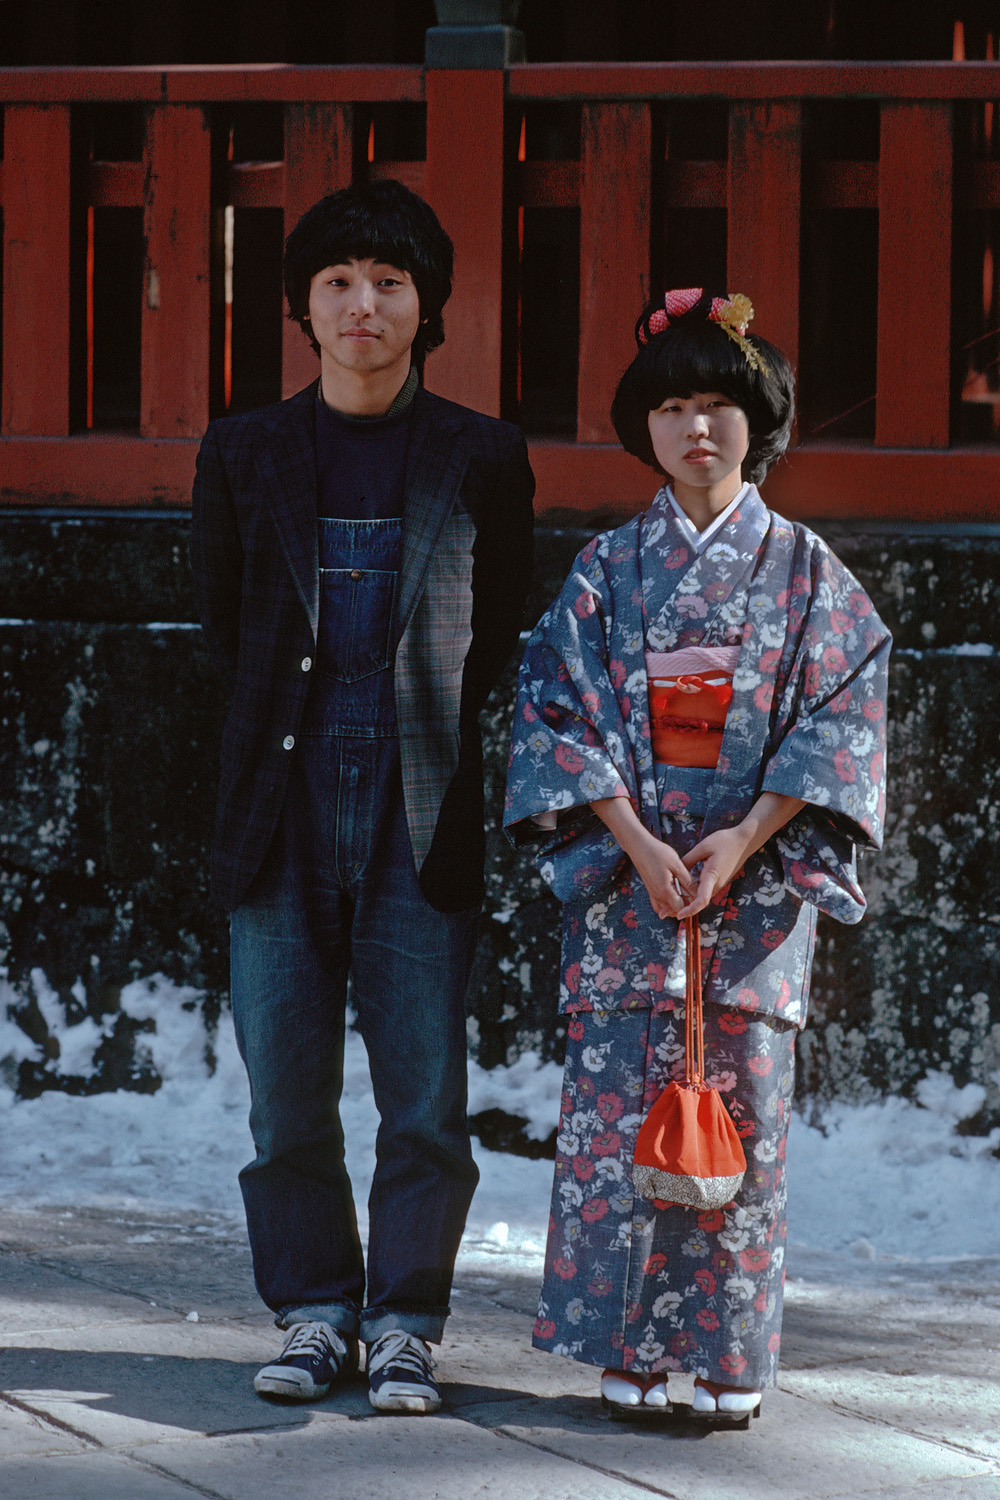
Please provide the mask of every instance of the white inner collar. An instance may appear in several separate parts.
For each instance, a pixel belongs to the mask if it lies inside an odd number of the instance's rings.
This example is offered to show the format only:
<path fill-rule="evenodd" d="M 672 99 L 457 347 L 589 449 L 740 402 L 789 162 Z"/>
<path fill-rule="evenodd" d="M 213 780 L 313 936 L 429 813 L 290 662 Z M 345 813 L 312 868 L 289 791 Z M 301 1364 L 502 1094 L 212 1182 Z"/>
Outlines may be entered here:
<path fill-rule="evenodd" d="M 699 554 L 705 549 L 717 533 L 722 528 L 745 497 L 750 487 L 748 483 L 744 483 L 728 507 L 714 519 L 704 531 L 699 532 L 690 519 L 677 502 L 670 486 L 665 487 L 666 497 L 680 524 L 686 539 Z"/>

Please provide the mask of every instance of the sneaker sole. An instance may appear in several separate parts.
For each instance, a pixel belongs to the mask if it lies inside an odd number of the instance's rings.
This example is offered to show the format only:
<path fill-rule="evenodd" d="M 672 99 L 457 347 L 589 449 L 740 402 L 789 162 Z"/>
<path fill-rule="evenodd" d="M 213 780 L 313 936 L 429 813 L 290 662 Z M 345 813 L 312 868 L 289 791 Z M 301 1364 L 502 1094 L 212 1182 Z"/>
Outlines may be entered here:
<path fill-rule="evenodd" d="M 322 1399 L 330 1390 L 330 1384 L 316 1384 L 311 1382 L 307 1385 L 296 1381 L 283 1374 L 266 1374 L 262 1372 L 255 1377 L 253 1384 L 256 1393 L 263 1396 L 301 1402 L 308 1402 Z"/>
<path fill-rule="evenodd" d="M 431 1414 L 441 1409 L 442 1401 L 440 1397 L 431 1395 L 420 1395 L 416 1393 L 382 1391 L 378 1392 L 369 1390 L 369 1402 L 374 1410 L 385 1413 Z"/>

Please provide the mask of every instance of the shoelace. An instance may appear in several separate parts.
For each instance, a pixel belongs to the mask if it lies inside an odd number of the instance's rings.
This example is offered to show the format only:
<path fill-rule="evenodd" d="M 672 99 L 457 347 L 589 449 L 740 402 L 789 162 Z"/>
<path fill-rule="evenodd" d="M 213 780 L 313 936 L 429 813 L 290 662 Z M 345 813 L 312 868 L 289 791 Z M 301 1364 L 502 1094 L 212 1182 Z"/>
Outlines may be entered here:
<path fill-rule="evenodd" d="M 425 1378 L 435 1367 L 435 1361 L 421 1342 L 417 1341 L 416 1337 L 399 1330 L 383 1335 L 372 1347 L 367 1360 L 368 1373 L 375 1373 L 388 1364 L 393 1364 Z"/>
<path fill-rule="evenodd" d="M 282 1351 L 282 1357 L 293 1355 L 305 1355 L 321 1358 L 332 1350 L 337 1358 L 341 1359 L 347 1355 L 347 1345 L 334 1329 L 325 1330 L 321 1324 L 312 1321 L 295 1325 L 292 1329 Z"/>

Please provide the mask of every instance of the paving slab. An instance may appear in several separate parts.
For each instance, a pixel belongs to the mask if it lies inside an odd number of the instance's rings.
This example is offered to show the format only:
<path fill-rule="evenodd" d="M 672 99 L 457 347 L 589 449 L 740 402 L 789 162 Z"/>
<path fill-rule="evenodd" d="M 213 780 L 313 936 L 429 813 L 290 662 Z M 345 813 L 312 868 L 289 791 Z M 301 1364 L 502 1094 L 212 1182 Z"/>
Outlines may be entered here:
<path fill-rule="evenodd" d="M 575 1461 L 447 1416 L 434 1419 L 397 1417 L 331 1423 L 320 1415 L 306 1427 L 290 1434 L 241 1436 L 181 1444 L 168 1443 L 158 1446 L 155 1460 L 162 1469 L 227 1500 L 274 1500 L 275 1496 L 295 1496 L 297 1500 L 381 1500 L 397 1495 L 409 1500 L 586 1500 L 649 1500 L 650 1495 L 668 1493 Z"/>
<path fill-rule="evenodd" d="M 602 1422 L 598 1401 L 573 1398 L 525 1401 L 517 1411 L 477 1409 L 463 1413 L 525 1442 L 653 1488 L 662 1484 L 675 1500 L 718 1500 L 719 1495 L 739 1493 L 741 1500 L 805 1500 L 844 1494 L 846 1475 L 861 1492 L 876 1493 L 904 1482 L 917 1485 L 996 1474 L 996 1466 L 956 1449 L 848 1415 L 779 1391 L 768 1394 L 765 1414 L 745 1432 L 702 1432 L 692 1427 L 625 1429 L 621 1423 Z"/>
<path fill-rule="evenodd" d="M 85 1500 L 182 1500 L 192 1500 L 192 1486 L 129 1458 L 100 1451 L 91 1451 L 71 1456 L 60 1455 L 42 1460 L 16 1458 L 4 1461 L 0 1493 L 7 1500 Z M 195 1490 L 194 1494 L 209 1495 L 207 1491 Z"/>
<path fill-rule="evenodd" d="M 601 1414 L 596 1370 L 530 1350 L 530 1330 L 539 1290 L 534 1269 L 475 1258 L 458 1271 L 451 1322 L 439 1358 L 445 1413 L 435 1418 L 383 1418 L 372 1412 L 360 1377 L 307 1407 L 263 1402 L 252 1391 L 252 1375 L 279 1347 L 280 1336 L 255 1296 L 243 1228 L 221 1215 L 131 1210 L 5 1214 L 0 1244 L 0 1426 L 0 1496 L 69 1500 L 176 1500 L 182 1495 L 231 1500 L 290 1494 L 298 1500 L 367 1500 L 397 1494 L 409 1500 L 635 1500 L 714 1500 L 729 1493 L 760 1500 L 1000 1500 L 1000 1260 L 929 1266 L 838 1257 L 791 1249 L 781 1391 L 766 1395 L 763 1418 L 745 1433 L 623 1427 Z M 690 1394 L 690 1380 L 671 1378 L 680 1398 Z"/>

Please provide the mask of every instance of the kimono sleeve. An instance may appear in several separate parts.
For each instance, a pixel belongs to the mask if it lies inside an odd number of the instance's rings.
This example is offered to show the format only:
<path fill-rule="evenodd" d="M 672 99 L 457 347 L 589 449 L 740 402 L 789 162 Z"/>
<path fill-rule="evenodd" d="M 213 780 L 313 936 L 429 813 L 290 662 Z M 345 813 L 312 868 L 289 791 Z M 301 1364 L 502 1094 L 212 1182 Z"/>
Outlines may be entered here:
<path fill-rule="evenodd" d="M 599 551 L 600 538 L 595 538 L 579 555 L 564 586 L 529 638 L 520 669 L 508 772 L 504 825 L 514 844 L 593 826 L 594 816 L 588 806 L 592 801 L 617 796 L 637 797 L 636 776 L 622 714 L 610 675 L 606 630 L 614 603 Z"/>
<path fill-rule="evenodd" d="M 796 573 L 787 603 L 793 622 L 801 615 L 801 627 L 784 687 L 781 719 L 784 729 L 765 766 L 761 790 L 801 798 L 809 805 L 772 840 L 790 890 L 836 919 L 847 922 L 859 921 L 866 905 L 857 879 L 856 851 L 881 847 L 884 822 L 887 678 L 891 638 L 862 587 L 817 538 L 808 574 Z"/>

